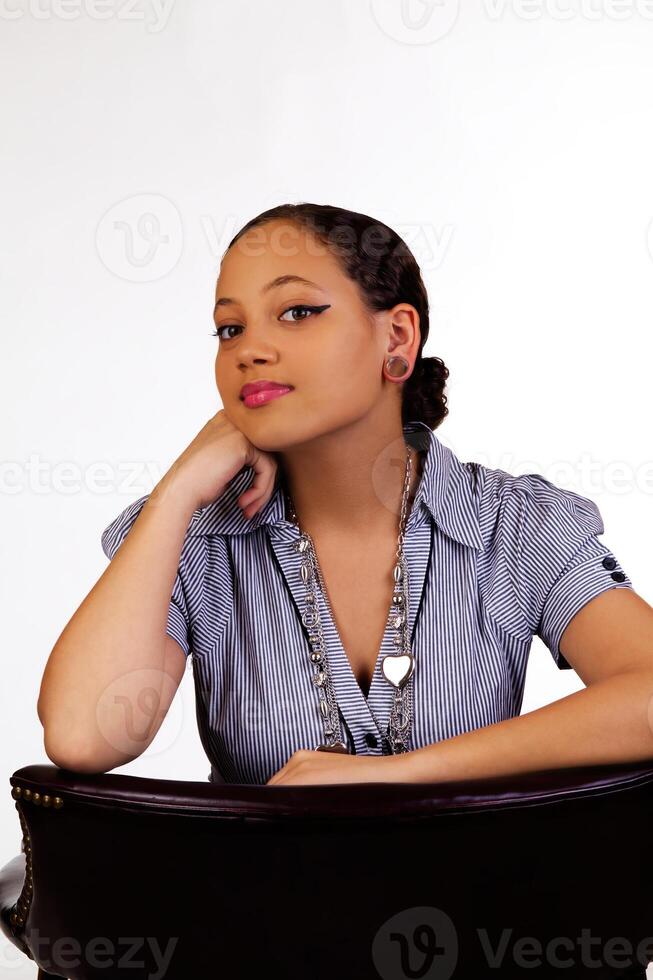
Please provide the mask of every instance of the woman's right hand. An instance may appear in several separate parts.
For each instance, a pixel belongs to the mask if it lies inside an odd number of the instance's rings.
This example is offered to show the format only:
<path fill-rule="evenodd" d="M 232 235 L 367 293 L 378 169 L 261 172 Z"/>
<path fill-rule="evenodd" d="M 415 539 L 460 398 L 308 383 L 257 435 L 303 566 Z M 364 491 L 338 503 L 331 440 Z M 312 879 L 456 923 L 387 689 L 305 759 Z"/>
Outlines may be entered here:
<path fill-rule="evenodd" d="M 229 481 L 245 466 L 252 466 L 256 472 L 251 485 L 237 500 L 248 520 L 263 507 L 273 494 L 278 465 L 275 456 L 256 447 L 247 438 L 227 417 L 222 408 L 203 427 L 166 473 L 157 488 L 159 494 L 163 486 L 173 486 L 175 494 L 180 492 L 186 504 L 194 510 L 208 505 L 221 495 Z"/>

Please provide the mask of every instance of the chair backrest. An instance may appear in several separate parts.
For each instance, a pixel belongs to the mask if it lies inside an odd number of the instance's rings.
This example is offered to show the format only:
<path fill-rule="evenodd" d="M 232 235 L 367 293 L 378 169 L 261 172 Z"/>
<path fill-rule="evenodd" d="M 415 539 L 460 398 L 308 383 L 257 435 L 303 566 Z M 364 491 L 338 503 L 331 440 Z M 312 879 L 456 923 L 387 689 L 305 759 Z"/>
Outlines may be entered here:
<path fill-rule="evenodd" d="M 118 970 L 135 968 L 134 975 L 173 980 L 221 975 L 229 978 L 278 976 L 290 980 L 481 977 L 644 977 L 645 964 L 653 955 L 653 890 L 651 886 L 653 809 L 653 759 L 642 763 L 569 768 L 461 783 L 375 783 L 293 787 L 165 781 L 118 774 L 83 775 L 41 764 L 21 768 L 9 779 L 23 829 L 25 880 L 16 906 L 2 910 L 2 930 L 45 971 L 77 980 L 118 976 Z"/>

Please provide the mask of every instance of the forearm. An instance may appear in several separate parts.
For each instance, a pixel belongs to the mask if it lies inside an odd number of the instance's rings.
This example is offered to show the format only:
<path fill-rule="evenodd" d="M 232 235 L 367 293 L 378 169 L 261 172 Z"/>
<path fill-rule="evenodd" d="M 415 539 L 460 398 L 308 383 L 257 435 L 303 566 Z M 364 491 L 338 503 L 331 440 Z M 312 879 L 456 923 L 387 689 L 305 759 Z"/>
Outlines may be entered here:
<path fill-rule="evenodd" d="M 464 733 L 392 758 L 402 769 L 402 780 L 419 782 L 468 780 L 490 776 L 585 765 L 653 759 L 653 674 L 634 671 L 606 679 L 531 712 Z"/>
<path fill-rule="evenodd" d="M 63 630 L 50 655 L 42 679 L 37 711 L 44 728 L 46 751 L 55 762 L 73 767 L 80 760 L 96 759 L 103 769 L 119 766 L 139 754 L 129 733 L 143 732 L 153 725 L 152 704 L 161 702 L 167 614 L 184 538 L 194 508 L 170 490 L 164 478 L 151 494 L 115 556 Z M 141 751 L 147 747 L 147 739 L 140 739 Z"/>

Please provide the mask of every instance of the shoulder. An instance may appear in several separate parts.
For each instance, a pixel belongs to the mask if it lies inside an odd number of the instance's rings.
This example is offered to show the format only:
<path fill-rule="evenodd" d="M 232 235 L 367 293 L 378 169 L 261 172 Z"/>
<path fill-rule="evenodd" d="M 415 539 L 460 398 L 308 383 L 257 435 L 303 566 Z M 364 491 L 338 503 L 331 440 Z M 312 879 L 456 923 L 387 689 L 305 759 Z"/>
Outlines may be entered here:
<path fill-rule="evenodd" d="M 101 533 L 100 537 L 102 549 L 108 558 L 112 559 L 119 548 L 131 530 L 150 496 L 148 493 L 126 505 L 110 522 Z M 186 549 L 194 528 L 201 516 L 202 511 L 198 509 L 194 511 L 189 523 L 184 543 L 184 549 Z"/>
<path fill-rule="evenodd" d="M 565 570 L 586 560 L 593 568 L 609 551 L 596 538 L 605 531 L 599 507 L 591 499 L 556 484 L 537 473 L 513 475 L 501 470 L 484 467 L 485 477 L 481 499 L 481 522 L 484 544 L 480 573 L 482 587 L 488 607 L 506 629 L 523 635 L 536 627 L 545 597 Z M 602 565 L 598 572 L 605 576 L 606 570 Z"/>
<path fill-rule="evenodd" d="M 515 557 L 530 547 L 564 545 L 604 533 L 604 524 L 598 505 L 589 498 L 569 489 L 559 486 L 538 473 L 512 475 L 502 470 L 482 467 L 484 473 L 483 492 L 481 500 L 481 520 L 485 530 L 486 547 L 490 547 L 498 542 L 513 549 Z"/>

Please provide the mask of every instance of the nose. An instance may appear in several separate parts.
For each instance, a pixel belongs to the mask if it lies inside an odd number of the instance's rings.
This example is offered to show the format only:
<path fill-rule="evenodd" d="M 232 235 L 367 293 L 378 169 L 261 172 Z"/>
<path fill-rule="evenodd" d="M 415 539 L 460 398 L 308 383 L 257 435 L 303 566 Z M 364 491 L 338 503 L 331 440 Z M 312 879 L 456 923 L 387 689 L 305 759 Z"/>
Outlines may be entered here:
<path fill-rule="evenodd" d="M 238 368 L 244 369 L 258 365 L 265 365 L 274 363 L 276 359 L 271 356 L 263 356 L 259 354 L 253 354 L 250 356 L 240 354 Z"/>
<path fill-rule="evenodd" d="M 258 330 L 254 329 L 248 328 L 247 334 L 243 339 L 243 343 L 239 344 L 238 355 L 239 366 L 242 368 L 247 368 L 253 365 L 270 364 L 274 364 L 278 359 L 278 354 L 270 344 L 264 337 L 262 328 Z"/>

